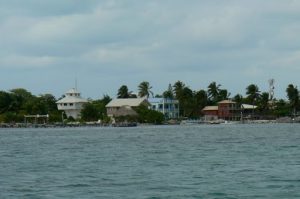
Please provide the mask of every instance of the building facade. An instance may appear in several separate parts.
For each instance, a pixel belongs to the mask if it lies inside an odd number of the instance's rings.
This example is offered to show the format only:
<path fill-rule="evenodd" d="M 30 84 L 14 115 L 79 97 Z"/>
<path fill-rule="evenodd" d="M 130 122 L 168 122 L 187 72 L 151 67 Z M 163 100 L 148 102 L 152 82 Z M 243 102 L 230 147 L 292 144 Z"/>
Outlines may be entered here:
<path fill-rule="evenodd" d="M 127 98 L 125 99 L 115 99 L 106 105 L 107 115 L 110 117 L 128 116 L 132 116 L 137 115 L 136 110 L 135 112 L 134 108 L 140 106 L 140 105 L 144 105 L 148 107 L 150 105 L 146 98 Z"/>
<path fill-rule="evenodd" d="M 239 105 L 235 102 L 231 100 L 225 100 L 218 102 L 218 106 L 207 106 L 203 109 L 202 110 L 203 115 L 204 113 L 204 117 L 205 121 L 208 121 L 220 119 L 231 121 L 239 121 L 245 118 L 245 116 L 251 118 L 250 114 L 256 109 L 257 109 L 257 106 L 245 104 Z"/>
<path fill-rule="evenodd" d="M 239 107 L 237 103 L 231 100 L 223 100 L 218 103 L 218 118 L 221 119 L 233 121 L 237 121 L 240 120 L 241 116 L 241 107 Z"/>
<path fill-rule="evenodd" d="M 179 102 L 178 100 L 162 98 L 149 98 L 148 100 L 150 104 L 151 104 L 150 109 L 163 113 L 166 119 L 174 119 L 179 118 Z"/>
<path fill-rule="evenodd" d="M 206 121 L 210 121 L 217 120 L 218 118 L 218 106 L 207 106 L 203 109 L 202 110 L 203 114 L 204 112 L 204 120 Z"/>
<path fill-rule="evenodd" d="M 74 88 L 71 89 L 65 93 L 65 97 L 61 99 L 56 102 L 58 109 L 64 111 L 67 116 L 68 117 L 72 117 L 75 119 L 80 119 L 80 113 L 82 109 L 84 104 L 88 102 L 86 99 L 82 98 L 80 92 L 78 91 Z"/>

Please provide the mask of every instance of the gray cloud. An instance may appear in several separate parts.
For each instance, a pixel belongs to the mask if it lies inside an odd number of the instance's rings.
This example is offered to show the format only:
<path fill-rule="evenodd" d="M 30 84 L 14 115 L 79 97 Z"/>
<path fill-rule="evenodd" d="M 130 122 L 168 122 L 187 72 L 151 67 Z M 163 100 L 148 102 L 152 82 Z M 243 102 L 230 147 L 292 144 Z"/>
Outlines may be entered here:
<path fill-rule="evenodd" d="M 0 1 L 0 30 L 1 34 L 0 43 L 0 48 L 1 89 L 9 89 L 19 85 L 14 82 L 22 79 L 22 86 L 39 93 L 49 91 L 59 95 L 73 85 L 75 77 L 79 79 L 81 91 L 87 96 L 98 97 L 105 93 L 114 95 L 121 84 L 127 84 L 132 90 L 136 90 L 137 85 L 140 81 L 147 80 L 153 85 L 155 92 L 161 92 L 167 88 L 168 83 L 172 83 L 177 80 L 182 80 L 195 89 L 205 88 L 211 81 L 217 81 L 234 93 L 244 93 L 245 87 L 251 83 L 257 83 L 262 89 L 266 89 L 268 79 L 272 77 L 276 79 L 279 97 L 285 97 L 284 90 L 288 83 L 300 84 L 299 78 L 295 75 L 300 72 L 299 64 L 300 60 L 300 40 L 298 36 L 300 13 L 300 2 L 294 0 L 278 1 L 274 0 L 258 1 L 203 1 L 196 0 L 184 1 L 180 0 L 150 1 L 116 0 L 97 1 L 93 0 L 84 1 L 74 0 L 60 1 L 56 0 Z M 44 84 L 36 84 L 36 79 L 40 79 Z"/>

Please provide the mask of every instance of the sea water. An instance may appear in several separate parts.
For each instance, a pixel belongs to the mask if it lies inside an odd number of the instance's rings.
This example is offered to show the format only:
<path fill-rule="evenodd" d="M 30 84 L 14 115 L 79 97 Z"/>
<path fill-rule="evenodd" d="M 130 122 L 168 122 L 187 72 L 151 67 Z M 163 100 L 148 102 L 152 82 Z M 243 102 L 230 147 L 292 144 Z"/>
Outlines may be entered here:
<path fill-rule="evenodd" d="M 77 128 L 45 129 L 0 129 L 0 198 L 89 198 L 148 199 L 168 198 L 172 199 L 205 198 L 235 199 L 245 198 L 249 199 L 268 198 L 273 199 L 300 198 L 300 124 L 265 124 L 263 125 L 206 125 L 184 126 L 150 126 L 127 128 Z"/>

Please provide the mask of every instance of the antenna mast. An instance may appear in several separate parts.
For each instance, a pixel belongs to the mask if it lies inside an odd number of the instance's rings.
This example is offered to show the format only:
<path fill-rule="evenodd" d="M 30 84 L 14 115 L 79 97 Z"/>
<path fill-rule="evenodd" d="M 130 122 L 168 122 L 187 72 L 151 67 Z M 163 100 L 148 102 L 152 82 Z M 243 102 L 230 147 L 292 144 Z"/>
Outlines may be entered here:
<path fill-rule="evenodd" d="M 271 79 L 267 82 L 269 82 L 269 100 L 272 101 L 274 97 L 274 92 L 275 86 L 274 88 L 275 80 L 273 79 Z"/>
<path fill-rule="evenodd" d="M 75 88 L 77 91 L 77 78 L 75 78 Z"/>

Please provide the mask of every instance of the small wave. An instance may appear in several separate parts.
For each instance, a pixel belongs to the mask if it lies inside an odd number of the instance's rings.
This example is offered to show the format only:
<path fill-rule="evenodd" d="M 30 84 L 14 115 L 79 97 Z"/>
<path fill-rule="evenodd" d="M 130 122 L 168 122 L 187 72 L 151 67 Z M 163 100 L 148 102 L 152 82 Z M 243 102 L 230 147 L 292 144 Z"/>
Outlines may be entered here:
<path fill-rule="evenodd" d="M 75 188 L 86 187 L 90 187 L 90 185 L 88 184 L 79 183 L 77 184 L 69 184 L 61 186 L 59 187 L 66 188 Z"/>

